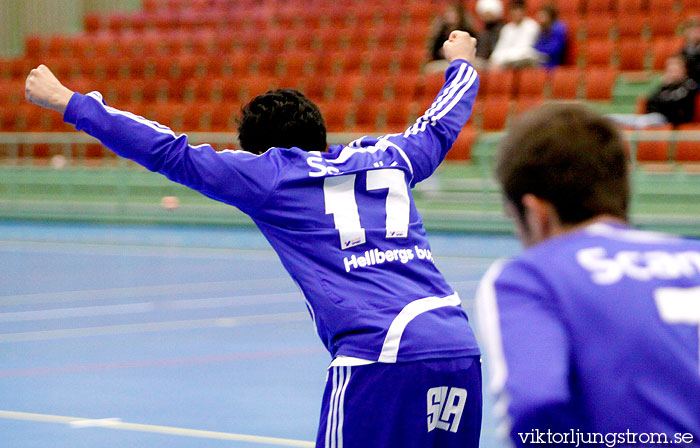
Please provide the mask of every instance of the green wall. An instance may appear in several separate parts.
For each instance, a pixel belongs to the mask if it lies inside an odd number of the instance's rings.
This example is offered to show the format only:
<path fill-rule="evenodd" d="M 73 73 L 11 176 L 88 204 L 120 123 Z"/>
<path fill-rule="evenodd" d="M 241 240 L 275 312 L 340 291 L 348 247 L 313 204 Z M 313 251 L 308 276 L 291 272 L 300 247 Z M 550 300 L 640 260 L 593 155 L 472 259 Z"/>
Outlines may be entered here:
<path fill-rule="evenodd" d="M 83 18 L 87 12 L 100 11 L 104 12 L 137 10 L 141 8 L 141 0 L 0 0 L 0 57 L 12 57 L 21 56 L 24 52 L 24 43 L 27 35 L 48 35 L 56 33 L 75 33 L 82 30 Z"/>

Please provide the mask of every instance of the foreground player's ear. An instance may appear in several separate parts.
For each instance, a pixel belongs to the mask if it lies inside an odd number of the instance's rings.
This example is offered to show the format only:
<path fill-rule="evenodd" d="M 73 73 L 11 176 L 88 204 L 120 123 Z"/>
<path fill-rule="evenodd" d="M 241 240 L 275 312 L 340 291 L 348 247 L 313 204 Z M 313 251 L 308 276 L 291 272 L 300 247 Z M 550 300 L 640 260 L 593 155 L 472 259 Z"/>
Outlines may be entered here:
<path fill-rule="evenodd" d="M 559 217 L 553 205 L 548 201 L 540 198 L 532 194 L 527 194 L 522 197 L 522 202 L 525 213 L 524 217 L 530 234 L 531 244 L 535 244 L 543 241 L 559 233 L 561 227 Z"/>

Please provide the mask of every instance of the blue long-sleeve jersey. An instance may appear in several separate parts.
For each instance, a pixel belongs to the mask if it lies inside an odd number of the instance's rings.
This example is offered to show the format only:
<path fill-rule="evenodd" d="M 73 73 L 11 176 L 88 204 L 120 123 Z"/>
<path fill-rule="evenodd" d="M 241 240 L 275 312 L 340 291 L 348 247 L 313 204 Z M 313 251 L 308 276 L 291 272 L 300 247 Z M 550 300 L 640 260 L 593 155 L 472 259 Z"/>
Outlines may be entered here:
<path fill-rule="evenodd" d="M 598 433 L 608 438 L 593 446 L 638 446 L 640 433 L 662 433 L 654 446 L 670 446 L 684 440 L 680 446 L 697 446 L 700 442 L 700 369 L 699 362 L 700 288 L 700 242 L 635 230 L 619 224 L 599 222 L 575 232 L 556 237 L 531 248 L 512 260 L 497 262 L 485 275 L 478 292 L 477 312 L 491 378 L 490 388 L 497 396 L 497 411 L 516 446 L 534 446 L 547 440 L 559 440 L 550 446 L 577 446 L 570 443 L 581 433 L 582 441 L 588 441 Z M 547 431 L 567 435 L 569 443 L 562 443 L 562 437 L 548 439 Z"/>
<path fill-rule="evenodd" d="M 298 148 L 272 148 L 260 156 L 241 151 L 216 151 L 209 145 L 190 146 L 185 135 L 176 136 L 170 129 L 138 116 L 106 106 L 97 92 L 72 96 L 63 119 L 93 136 L 115 152 L 213 199 L 235 206 L 250 215 L 280 257 L 282 263 L 302 291 L 320 337 L 332 356 L 342 355 L 382 362 L 479 355 L 479 350 L 458 297 L 436 268 L 421 220 L 409 188 L 429 176 L 438 167 L 470 115 L 478 87 L 478 75 L 466 60 L 453 61 L 446 74 L 446 83 L 429 110 L 404 133 L 375 138 L 364 138 L 345 146 L 331 146 L 327 152 L 308 152 Z"/>

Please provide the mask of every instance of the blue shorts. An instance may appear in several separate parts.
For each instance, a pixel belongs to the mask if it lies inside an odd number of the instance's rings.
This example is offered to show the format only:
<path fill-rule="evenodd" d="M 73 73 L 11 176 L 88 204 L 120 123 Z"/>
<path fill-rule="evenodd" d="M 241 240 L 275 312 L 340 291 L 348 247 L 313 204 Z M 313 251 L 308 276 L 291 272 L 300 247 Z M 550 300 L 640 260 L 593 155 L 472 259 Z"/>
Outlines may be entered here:
<path fill-rule="evenodd" d="M 316 448 L 420 448 L 441 447 L 478 448 L 482 414 L 481 362 L 479 357 L 463 357 L 451 359 L 437 359 L 393 364 L 380 363 L 351 367 L 330 367 L 323 400 L 320 424 L 316 444 Z"/>

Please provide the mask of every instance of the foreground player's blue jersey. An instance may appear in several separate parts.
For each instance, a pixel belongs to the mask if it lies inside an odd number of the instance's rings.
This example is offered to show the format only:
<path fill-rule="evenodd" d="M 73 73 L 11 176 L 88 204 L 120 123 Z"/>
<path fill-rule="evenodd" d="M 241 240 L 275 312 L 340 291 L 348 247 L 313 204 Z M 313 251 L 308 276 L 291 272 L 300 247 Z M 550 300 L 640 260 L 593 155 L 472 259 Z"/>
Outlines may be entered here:
<path fill-rule="evenodd" d="M 333 356 L 342 355 L 384 362 L 479 355 L 478 347 L 459 299 L 436 268 L 422 223 L 409 188 L 429 176 L 442 161 L 470 115 L 478 87 L 478 73 L 465 61 L 454 61 L 446 72 L 446 83 L 431 108 L 404 133 L 375 138 L 364 138 L 345 146 L 331 146 L 327 153 L 307 152 L 297 148 L 272 148 L 260 156 L 241 151 L 216 151 L 209 145 L 190 146 L 185 135 L 176 136 L 170 129 L 137 116 L 104 105 L 100 94 L 73 95 L 63 119 L 101 140 L 104 145 L 124 156 L 214 199 L 237 207 L 252 217 L 303 292 L 320 337 Z"/>
<path fill-rule="evenodd" d="M 619 224 L 600 222 L 532 247 L 511 261 L 496 263 L 484 277 L 478 293 L 477 309 L 491 375 L 490 387 L 498 396 L 496 407 L 510 426 L 511 439 L 519 446 L 548 440 L 547 432 L 567 434 L 570 441 L 576 437 L 591 438 L 583 432 L 602 433 L 619 446 L 636 446 L 631 438 L 642 433 L 663 433 L 669 442 L 653 446 L 669 446 L 682 442 L 681 446 L 697 446 L 700 441 L 700 371 L 699 360 L 700 288 L 700 242 L 635 230 Z"/>

